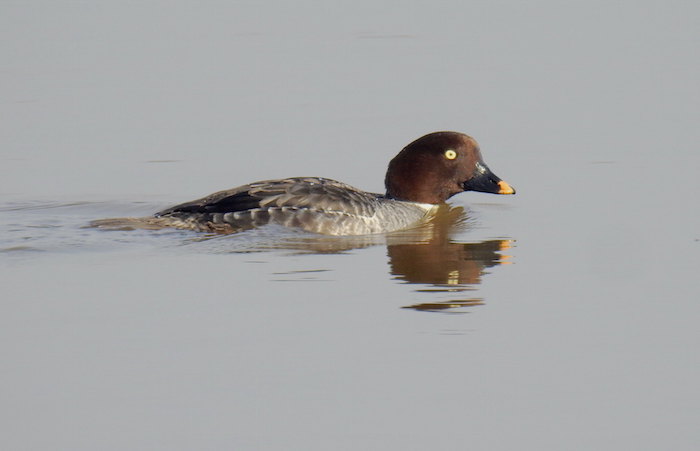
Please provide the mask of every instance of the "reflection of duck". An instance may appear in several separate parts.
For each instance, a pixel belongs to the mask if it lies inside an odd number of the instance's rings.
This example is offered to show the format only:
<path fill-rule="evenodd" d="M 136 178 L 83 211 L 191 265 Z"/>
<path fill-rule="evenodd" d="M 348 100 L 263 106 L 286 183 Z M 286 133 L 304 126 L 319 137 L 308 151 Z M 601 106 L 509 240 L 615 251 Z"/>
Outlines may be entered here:
<path fill-rule="evenodd" d="M 481 277 L 488 268 L 508 263 L 509 256 L 500 253 L 511 247 L 512 240 L 491 240 L 477 243 L 461 243 L 448 241 L 434 242 L 424 245 L 409 245 L 389 246 L 389 253 L 393 274 L 409 283 L 428 284 L 434 288 L 416 290 L 423 292 L 437 292 L 448 293 L 474 290 L 476 285 L 481 284 Z M 419 310 L 442 310 L 451 308 L 472 306 L 484 304 L 481 299 L 472 298 L 459 300 L 452 299 L 444 302 L 430 302 L 407 306 Z"/>
<path fill-rule="evenodd" d="M 275 224 L 327 235 L 361 235 L 392 232 L 412 227 L 431 216 L 439 205 L 455 194 L 469 190 L 498 194 L 514 194 L 515 190 L 491 172 L 483 161 L 477 142 L 469 136 L 454 132 L 435 132 L 419 138 L 404 148 L 389 164 L 385 180 L 386 194 L 369 193 L 336 181 L 318 177 L 301 177 L 257 182 L 220 192 L 166 209 L 149 218 L 119 218 L 94 221 L 92 226 L 114 229 L 144 228 L 149 229 L 169 227 L 219 233 L 232 233 L 268 224 Z"/>
<path fill-rule="evenodd" d="M 456 208 L 449 212 L 444 217 L 453 216 L 453 220 L 433 221 L 434 226 L 430 240 L 419 243 L 390 243 L 387 248 L 392 274 L 409 283 L 427 285 L 431 288 L 423 288 L 416 291 L 434 293 L 450 293 L 474 290 L 476 285 L 481 284 L 481 277 L 488 268 L 507 263 L 508 256 L 501 253 L 511 247 L 512 240 L 491 240 L 473 243 L 456 242 L 451 239 L 456 228 L 464 222 L 464 212 Z M 408 306 L 407 308 L 433 311 L 484 304 L 481 299 L 465 299 L 459 300 L 452 299 L 442 302 L 429 302 Z"/>

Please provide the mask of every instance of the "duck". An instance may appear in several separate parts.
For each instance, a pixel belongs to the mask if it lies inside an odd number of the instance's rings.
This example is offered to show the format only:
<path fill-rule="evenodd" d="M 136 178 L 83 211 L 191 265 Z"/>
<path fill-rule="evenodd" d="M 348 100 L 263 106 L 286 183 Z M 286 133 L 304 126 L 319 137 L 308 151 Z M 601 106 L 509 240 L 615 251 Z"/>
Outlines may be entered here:
<path fill-rule="evenodd" d="M 417 226 L 429 219 L 452 196 L 467 191 L 513 195 L 516 190 L 492 172 L 484 162 L 477 141 L 463 132 L 441 131 L 427 134 L 415 140 L 402 149 L 389 163 L 385 178 L 385 194 L 367 192 L 341 182 L 321 177 L 296 177 L 255 182 L 211 194 L 205 197 L 176 205 L 158 212 L 147 218 L 132 218 L 127 222 L 121 221 L 122 228 L 174 228 L 221 234 L 229 234 L 273 224 L 325 235 L 365 235 L 398 231 Z M 93 221 L 93 226 L 111 228 L 121 223 L 114 220 Z"/>

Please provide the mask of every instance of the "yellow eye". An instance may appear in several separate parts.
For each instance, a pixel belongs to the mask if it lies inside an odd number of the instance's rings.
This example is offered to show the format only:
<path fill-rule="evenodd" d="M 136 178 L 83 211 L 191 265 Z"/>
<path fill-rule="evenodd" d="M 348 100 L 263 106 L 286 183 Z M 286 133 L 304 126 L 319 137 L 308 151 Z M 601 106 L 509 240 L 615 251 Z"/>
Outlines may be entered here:
<path fill-rule="evenodd" d="M 457 157 L 457 153 L 453 150 L 449 149 L 444 152 L 445 157 L 450 160 L 452 160 L 456 158 Z"/>

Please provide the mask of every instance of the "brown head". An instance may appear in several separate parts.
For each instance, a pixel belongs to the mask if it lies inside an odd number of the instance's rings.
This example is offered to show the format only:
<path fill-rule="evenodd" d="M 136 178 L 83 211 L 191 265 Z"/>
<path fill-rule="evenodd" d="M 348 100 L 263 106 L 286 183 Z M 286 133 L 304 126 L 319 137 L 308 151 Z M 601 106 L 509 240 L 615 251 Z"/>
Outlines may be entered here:
<path fill-rule="evenodd" d="M 434 204 L 442 203 L 450 197 L 458 193 L 469 190 L 499 194 L 514 194 L 515 190 L 491 172 L 482 159 L 478 143 L 468 135 L 455 132 L 436 132 L 424 136 L 407 145 L 389 164 L 385 180 L 386 192 L 387 197 L 400 200 Z"/>

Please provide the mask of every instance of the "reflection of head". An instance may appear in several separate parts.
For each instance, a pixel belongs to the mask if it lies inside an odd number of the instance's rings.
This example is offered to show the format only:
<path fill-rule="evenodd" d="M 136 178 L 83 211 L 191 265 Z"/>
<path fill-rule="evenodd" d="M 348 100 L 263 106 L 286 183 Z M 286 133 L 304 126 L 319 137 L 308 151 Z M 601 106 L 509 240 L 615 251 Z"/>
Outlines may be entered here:
<path fill-rule="evenodd" d="M 481 277 L 488 268 L 507 263 L 509 256 L 500 253 L 511 247 L 511 240 L 492 240 L 475 243 L 458 243 L 446 240 L 419 245 L 401 244 L 388 247 L 392 274 L 410 283 L 429 285 L 416 291 L 430 294 L 431 300 L 404 307 L 424 311 L 454 311 L 462 308 L 483 305 L 483 299 L 479 298 L 454 299 L 454 294 L 474 290 L 481 282 Z M 448 300 L 437 300 L 433 297 L 439 293 L 448 294 Z"/>
<path fill-rule="evenodd" d="M 388 246 L 388 252 L 392 274 L 411 283 L 431 284 L 440 286 L 471 285 L 479 284 L 485 268 L 491 267 L 504 263 L 505 256 L 499 252 L 510 247 L 510 240 L 493 240 L 476 243 L 457 243 L 446 240 L 424 244 L 402 244 Z"/>

